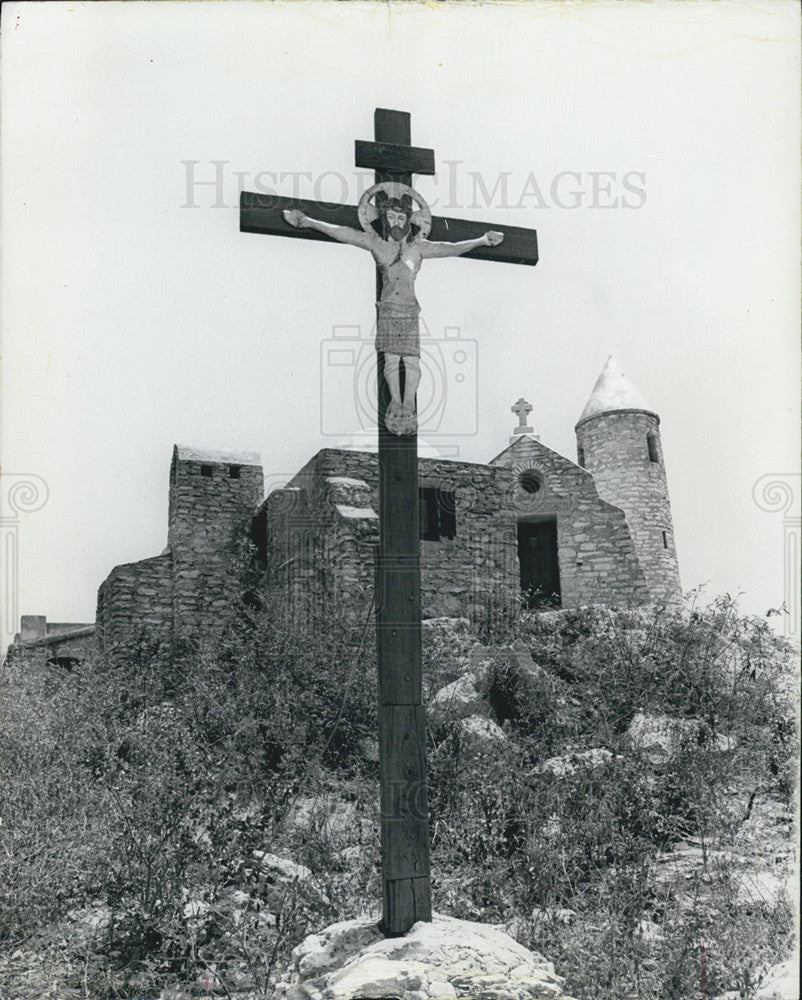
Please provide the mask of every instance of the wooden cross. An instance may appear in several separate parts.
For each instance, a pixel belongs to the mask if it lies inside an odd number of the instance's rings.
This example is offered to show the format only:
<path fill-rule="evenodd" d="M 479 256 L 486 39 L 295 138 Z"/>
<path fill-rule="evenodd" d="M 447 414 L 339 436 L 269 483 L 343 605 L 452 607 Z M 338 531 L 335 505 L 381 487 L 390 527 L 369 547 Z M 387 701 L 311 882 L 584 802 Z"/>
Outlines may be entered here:
<path fill-rule="evenodd" d="M 383 893 L 382 929 L 386 936 L 403 935 L 417 920 L 431 920 L 431 892 L 426 771 L 426 735 L 422 694 L 417 433 L 397 436 L 387 431 L 385 420 L 389 399 L 382 352 L 377 352 L 379 461 L 379 544 L 376 563 L 376 597 Z M 410 185 L 412 173 L 435 174 L 433 150 L 412 147 L 409 113 L 376 108 L 374 116 L 374 142 L 356 141 L 356 166 L 375 169 L 375 183 L 393 181 Z M 306 215 L 358 230 L 358 207 L 242 192 L 240 202 L 240 231 L 314 240 L 331 240 L 329 236 L 312 228 L 295 228 L 284 216 L 285 210 L 298 209 Z M 499 246 L 479 246 L 464 256 L 485 260 L 531 265 L 538 261 L 536 232 L 519 227 L 503 226 L 504 240 Z M 434 216 L 429 237 L 432 241 L 454 242 L 477 239 L 493 228 L 483 223 Z M 382 276 L 376 268 L 377 302 L 381 295 Z"/>

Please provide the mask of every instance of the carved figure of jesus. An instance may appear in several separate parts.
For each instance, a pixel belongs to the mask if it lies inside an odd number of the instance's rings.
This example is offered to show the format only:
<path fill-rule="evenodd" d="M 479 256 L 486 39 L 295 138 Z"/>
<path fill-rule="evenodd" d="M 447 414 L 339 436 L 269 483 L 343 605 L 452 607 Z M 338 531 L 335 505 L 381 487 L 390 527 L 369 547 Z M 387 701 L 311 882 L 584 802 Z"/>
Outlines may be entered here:
<path fill-rule="evenodd" d="M 423 259 L 458 256 L 483 245 L 494 246 L 502 243 L 503 233 L 489 231 L 479 238 L 457 242 L 434 242 L 426 239 L 431 223 L 431 213 L 422 198 L 406 185 L 389 182 L 371 187 L 360 199 L 359 215 L 363 230 L 331 224 L 311 218 L 298 209 L 285 210 L 283 214 L 288 223 L 299 228 L 313 228 L 338 241 L 370 251 L 381 273 L 382 289 L 377 306 L 376 349 L 384 354 L 384 373 L 391 396 L 385 418 L 386 428 L 396 435 L 413 434 L 417 428 L 415 398 L 420 379 L 419 304 L 415 295 L 415 281 Z M 403 358 L 405 381 L 403 396 L 400 387 L 400 363 Z M 413 200 L 423 207 L 421 211 L 413 211 Z M 375 209 L 370 203 L 374 197 L 376 201 Z"/>

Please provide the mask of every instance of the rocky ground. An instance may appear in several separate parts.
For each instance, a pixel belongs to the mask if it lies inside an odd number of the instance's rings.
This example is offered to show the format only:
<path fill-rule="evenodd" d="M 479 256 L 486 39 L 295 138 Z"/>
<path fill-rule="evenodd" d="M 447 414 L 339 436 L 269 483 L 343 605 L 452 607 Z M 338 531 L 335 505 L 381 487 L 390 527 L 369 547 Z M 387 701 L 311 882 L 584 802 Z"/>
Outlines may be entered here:
<path fill-rule="evenodd" d="M 563 1000 L 591 996 L 569 986 L 576 981 L 574 962 L 591 962 L 600 924 L 592 907 L 580 913 L 568 907 L 502 917 L 504 924 L 457 919 L 440 914 L 401 939 L 382 939 L 374 912 L 327 926 L 320 920 L 312 934 L 294 936 L 291 963 L 268 961 L 288 895 L 306 901 L 314 912 L 331 912 L 334 882 L 351 880 L 368 903 L 380 893 L 375 872 L 376 818 L 366 804 L 377 798 L 375 784 L 356 789 L 332 775 L 325 788 L 313 795 L 298 794 L 279 837 L 246 855 L 231 871 L 244 873 L 244 881 L 214 890 L 212 904 L 200 891 L 182 898 L 184 929 L 213 942 L 221 957 L 187 981 L 167 969 L 142 962 L 137 972 L 120 976 L 108 951 L 111 912 L 101 898 L 91 899 L 62 919 L 0 953 L 0 1000 L 196 1000 L 200 997 L 226 997 L 230 1000 Z M 737 820 L 731 836 L 708 841 L 688 836 L 648 859 L 648 887 L 661 906 L 640 922 L 644 969 L 665 952 L 669 910 L 682 923 L 686 915 L 728 907 L 752 927 L 770 931 L 784 900 L 797 900 L 797 816 L 777 796 L 759 788 L 748 788 L 734 781 L 720 792 Z M 564 683 L 533 659 L 529 645 L 519 640 L 495 647 L 478 643 L 466 620 L 436 620 L 425 624 L 426 646 L 437 654 L 427 671 L 426 695 L 430 719 L 458 727 L 468 752 L 491 758 L 516 738 L 507 721 L 499 678 L 511 677 L 535 697 Z M 673 718 L 646 706 L 632 717 L 624 739 L 608 748 L 591 743 L 538 759 L 535 771 L 562 789 L 582 775 L 600 775 L 623 754 L 637 752 L 659 776 L 683 742 L 698 735 L 699 721 Z M 745 969 L 746 988 L 718 993 L 717 1000 L 801 1000 L 795 959 L 779 961 L 788 944 L 785 938 L 759 952 L 770 957 Z M 294 848 L 314 837 L 326 844 L 337 865 L 325 872 Z M 538 920 L 544 926 L 562 928 L 556 954 L 537 939 Z M 728 733 L 712 733 L 712 750 L 726 758 L 738 748 Z M 594 989 L 593 1000 L 659 1000 L 654 990 L 606 996 Z M 359 746 L 366 762 L 376 764 L 376 741 L 366 737 Z M 491 897 L 487 909 L 504 911 Z M 337 913 L 360 913 L 357 905 Z"/>
<path fill-rule="evenodd" d="M 372 918 L 339 923 L 305 939 L 294 951 L 289 981 L 279 984 L 275 996 L 281 1000 L 342 1000 L 390 998 L 401 1000 L 568 1000 L 562 989 L 564 982 L 545 958 L 521 946 L 500 928 L 434 914 L 431 923 L 417 923 L 405 937 L 384 940 Z"/>

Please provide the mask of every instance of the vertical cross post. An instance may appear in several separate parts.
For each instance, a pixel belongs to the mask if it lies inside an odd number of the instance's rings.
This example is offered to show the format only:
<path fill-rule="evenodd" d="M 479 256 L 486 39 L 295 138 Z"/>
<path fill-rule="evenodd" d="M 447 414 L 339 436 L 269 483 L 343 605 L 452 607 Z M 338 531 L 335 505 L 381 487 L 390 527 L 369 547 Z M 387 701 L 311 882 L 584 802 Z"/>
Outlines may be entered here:
<path fill-rule="evenodd" d="M 383 894 L 383 932 L 388 936 L 401 936 L 418 920 L 431 920 L 431 899 L 425 745 L 426 735 L 422 696 L 422 682 L 417 433 L 392 435 L 384 422 L 391 396 L 384 377 L 384 356 L 377 353 L 378 403 L 380 539 L 377 556 L 376 585 Z M 355 240 L 352 233 L 364 235 L 358 207 L 241 192 L 240 230 L 244 232 L 350 243 L 370 249 L 363 239 Z M 412 173 L 434 175 L 434 150 L 411 147 L 410 114 L 377 108 L 374 117 L 375 142 L 355 141 L 356 166 L 376 169 L 376 183 L 395 181 L 410 186 Z M 491 224 L 433 216 L 430 240 L 455 245 L 468 241 L 473 245 L 458 252 L 475 259 L 530 265 L 538 263 L 537 237 L 535 231 L 505 225 L 502 244 L 486 241 Z M 382 277 L 377 268 L 377 302 L 382 296 Z"/>
<path fill-rule="evenodd" d="M 426 733 L 422 694 L 422 679 L 417 434 L 397 436 L 386 430 L 385 416 L 390 397 L 383 370 L 383 354 L 377 351 L 380 537 L 377 558 L 377 599 L 376 603 L 381 789 L 381 822 L 383 901 L 382 929 L 386 936 L 404 935 L 417 920 L 431 920 L 431 897 L 426 766 Z M 374 118 L 375 142 L 411 146 L 409 113 L 377 109 Z M 396 181 L 409 185 L 412 175 L 400 171 L 376 170 L 375 182 Z M 376 268 L 377 302 L 381 296 L 382 277 Z"/>

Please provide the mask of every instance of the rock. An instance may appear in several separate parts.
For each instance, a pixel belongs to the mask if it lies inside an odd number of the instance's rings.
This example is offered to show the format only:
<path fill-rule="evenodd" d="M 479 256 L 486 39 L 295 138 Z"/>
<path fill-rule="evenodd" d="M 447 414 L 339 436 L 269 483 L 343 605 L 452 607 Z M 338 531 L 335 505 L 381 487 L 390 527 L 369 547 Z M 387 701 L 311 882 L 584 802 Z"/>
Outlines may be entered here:
<path fill-rule="evenodd" d="M 277 996 L 289 1000 L 384 1000 L 443 1000 L 461 997 L 484 1000 L 562 1000 L 562 979 L 555 975 L 552 964 L 516 942 L 499 927 L 435 915 L 431 923 L 418 922 L 404 937 L 383 939 L 374 918 L 368 917 L 336 924 L 302 942 L 293 952 L 293 966 L 287 981 L 277 988 Z"/>
<path fill-rule="evenodd" d="M 204 916 L 211 909 L 210 905 L 204 901 L 195 899 L 191 899 L 183 906 L 183 916 L 188 920 L 196 920 Z"/>
<path fill-rule="evenodd" d="M 320 933 L 307 936 L 292 952 L 293 966 L 302 978 L 308 978 L 332 971 L 345 962 L 352 955 L 378 941 L 383 940 L 375 916 L 342 922 L 331 925 Z"/>
<path fill-rule="evenodd" d="M 312 877 L 312 873 L 310 869 L 293 861 L 264 851 L 254 850 L 252 856 L 263 873 L 270 875 L 281 880 L 290 881 L 304 881 Z"/>
<path fill-rule="evenodd" d="M 613 755 L 609 750 L 602 748 L 594 748 L 583 751 L 570 752 L 560 756 L 548 759 L 541 764 L 538 770 L 542 773 L 550 773 L 556 777 L 561 778 L 572 775 L 579 770 L 593 770 L 606 765 L 613 759 Z"/>
<path fill-rule="evenodd" d="M 717 734 L 714 739 L 712 744 L 712 748 L 719 752 L 733 752 L 737 747 L 737 741 L 734 736 L 722 734 Z"/>
<path fill-rule="evenodd" d="M 336 971 L 327 978 L 327 989 L 333 992 L 336 996 L 349 997 L 357 994 L 367 1000 L 376 1000 L 387 997 L 403 1000 L 407 991 L 420 991 L 426 980 L 426 967 L 423 963 L 415 961 L 395 961 L 373 954 L 366 954 L 347 964 L 345 968 Z"/>
<path fill-rule="evenodd" d="M 652 765 L 657 766 L 664 764 L 679 751 L 682 745 L 692 741 L 718 752 L 732 752 L 737 744 L 734 737 L 724 734 L 713 734 L 703 721 L 696 719 L 679 719 L 664 715 L 639 712 L 633 718 L 626 734 L 632 746 L 644 752 Z"/>
<path fill-rule="evenodd" d="M 755 995 L 755 1000 L 797 1000 L 800 996 L 800 981 L 798 961 L 792 957 L 768 970 Z"/>
<path fill-rule="evenodd" d="M 379 745 L 377 740 L 369 738 L 363 738 L 358 740 L 357 744 L 362 755 L 365 760 L 372 763 L 379 763 Z"/>
<path fill-rule="evenodd" d="M 528 646 L 519 638 L 509 645 L 488 647 L 476 642 L 469 652 L 466 661 L 466 670 L 476 676 L 479 689 L 486 694 L 494 683 L 504 682 L 514 685 L 521 682 L 532 682 L 548 675 L 532 659 Z"/>
<path fill-rule="evenodd" d="M 490 705 L 480 691 L 481 682 L 475 672 L 469 671 L 437 692 L 432 699 L 430 709 L 434 712 L 446 713 L 451 716 L 459 719 L 463 719 L 473 716 L 489 717 L 491 713 Z"/>
<path fill-rule="evenodd" d="M 547 676 L 546 672 L 533 661 L 529 648 L 521 639 L 517 639 L 509 646 L 501 648 L 508 656 L 508 662 L 515 672 L 519 680 L 525 683 L 539 680 Z"/>
<path fill-rule="evenodd" d="M 507 739 L 506 735 L 499 725 L 490 719 L 480 716 L 474 715 L 462 720 L 460 725 L 464 734 L 468 737 L 481 742 L 492 741 L 503 741 Z"/>
<path fill-rule="evenodd" d="M 300 797 L 293 804 L 284 822 L 290 830 L 306 834 L 315 831 L 330 837 L 349 838 L 362 829 L 355 804 L 332 792 L 316 796 Z"/>
<path fill-rule="evenodd" d="M 477 642 L 469 650 L 466 660 L 466 671 L 475 677 L 477 687 L 485 696 L 489 690 L 492 680 L 492 673 L 496 650 Z"/>
<path fill-rule="evenodd" d="M 81 925 L 94 932 L 102 932 L 108 929 L 111 919 L 111 909 L 104 903 L 97 901 L 83 908 L 69 911 L 67 915 L 69 920 Z"/>
<path fill-rule="evenodd" d="M 637 930 L 640 940 L 649 944 L 657 944 L 663 941 L 665 936 L 661 927 L 654 922 L 648 919 L 643 919 L 639 921 Z"/>
<path fill-rule="evenodd" d="M 677 752 L 683 741 L 697 736 L 701 724 L 696 720 L 675 719 L 665 715 L 656 715 L 639 712 L 633 718 L 627 731 L 626 735 L 633 747 L 644 752 L 650 763 L 655 766 L 664 764 Z"/>
<path fill-rule="evenodd" d="M 70 910 L 67 915 L 70 926 L 69 938 L 71 946 L 78 948 L 87 948 L 104 935 L 108 933 L 112 917 L 111 909 L 104 902 L 96 901 L 83 908 Z"/>
<path fill-rule="evenodd" d="M 750 871 L 741 872 L 738 877 L 738 886 L 736 894 L 736 903 L 743 906 L 750 907 L 760 906 L 769 909 L 773 909 L 785 893 L 785 882 L 770 871 L 757 869 Z"/>

